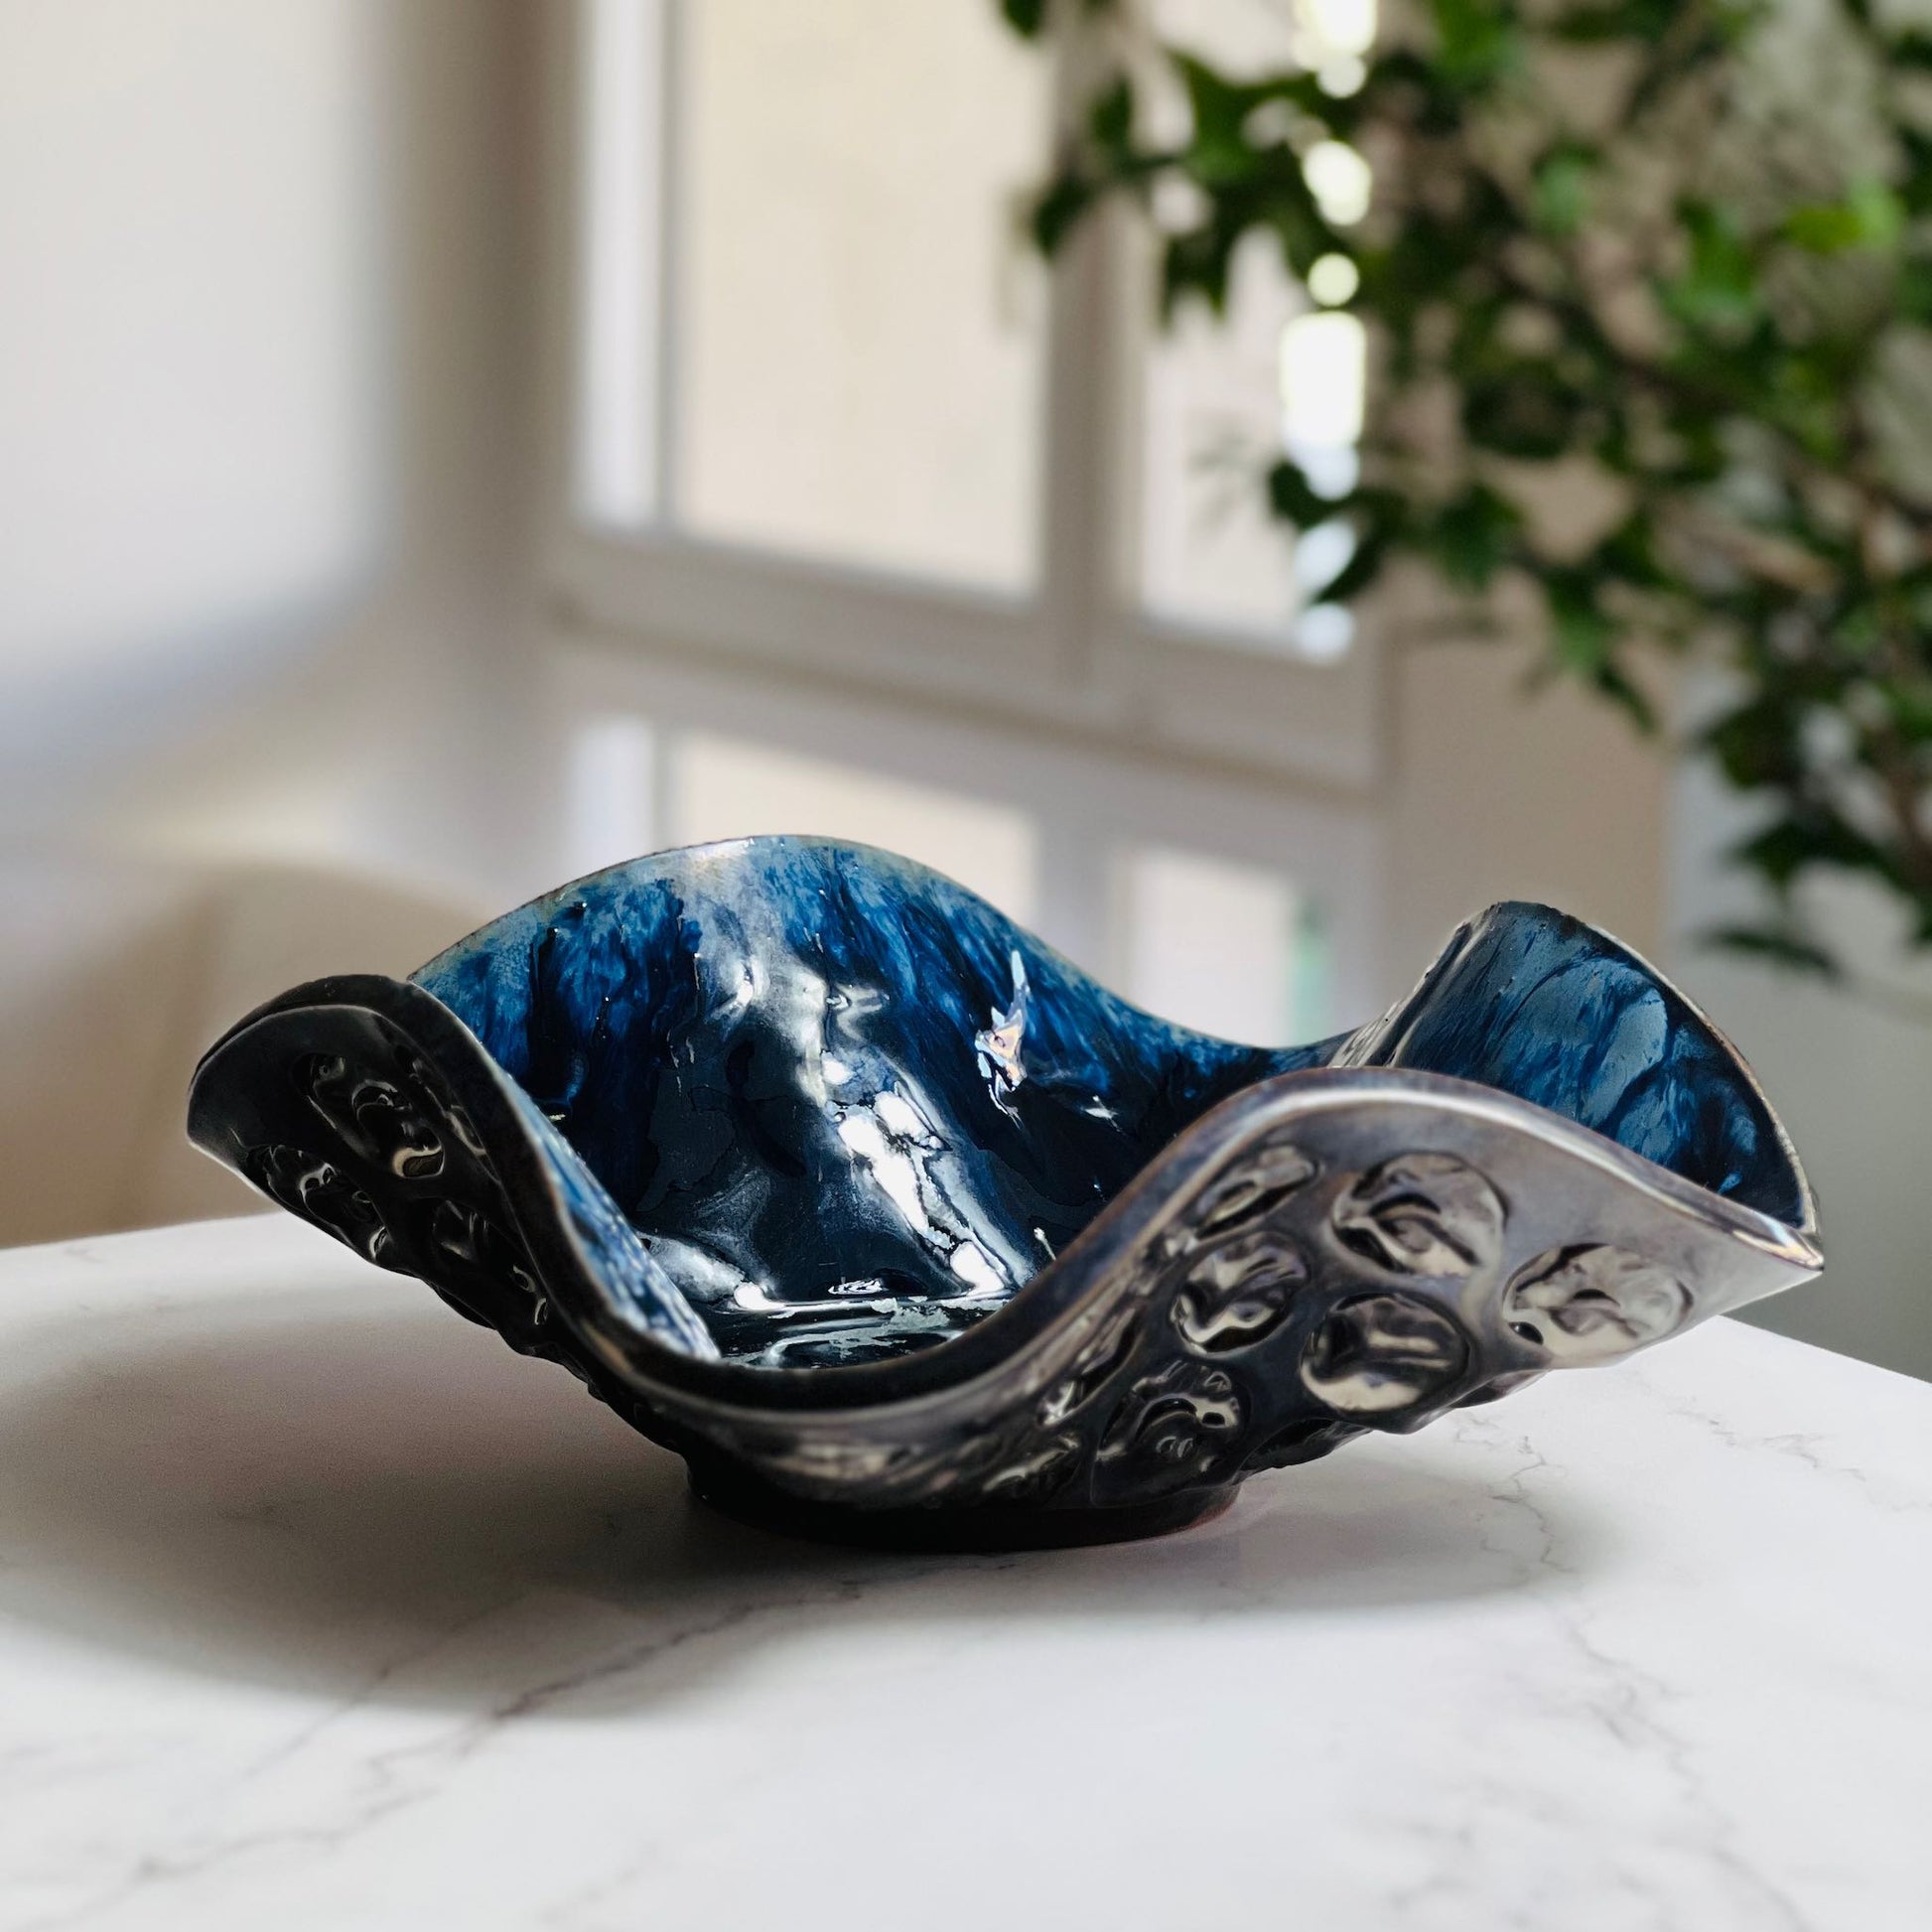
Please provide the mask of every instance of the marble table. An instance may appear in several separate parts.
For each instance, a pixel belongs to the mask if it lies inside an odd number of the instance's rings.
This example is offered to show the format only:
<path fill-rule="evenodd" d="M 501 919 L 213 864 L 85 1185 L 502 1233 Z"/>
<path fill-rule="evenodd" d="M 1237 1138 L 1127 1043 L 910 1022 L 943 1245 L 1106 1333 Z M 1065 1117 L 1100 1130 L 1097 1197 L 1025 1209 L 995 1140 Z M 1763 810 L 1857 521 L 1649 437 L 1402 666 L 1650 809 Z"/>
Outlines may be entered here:
<path fill-rule="evenodd" d="M 716 1520 L 685 1496 L 678 1462 L 632 1436 L 570 1383 L 285 1217 L 214 1223 L 0 1255 L 0 1927 L 26 1928 L 1414 1928 L 1414 1932 L 1923 1931 L 1932 1924 L 1932 1388 L 1726 1321 L 1617 1369 L 1555 1378 L 1497 1407 L 1252 1483 L 1227 1517 L 1162 1543 L 1020 1557 L 898 1558 L 822 1549 Z"/>

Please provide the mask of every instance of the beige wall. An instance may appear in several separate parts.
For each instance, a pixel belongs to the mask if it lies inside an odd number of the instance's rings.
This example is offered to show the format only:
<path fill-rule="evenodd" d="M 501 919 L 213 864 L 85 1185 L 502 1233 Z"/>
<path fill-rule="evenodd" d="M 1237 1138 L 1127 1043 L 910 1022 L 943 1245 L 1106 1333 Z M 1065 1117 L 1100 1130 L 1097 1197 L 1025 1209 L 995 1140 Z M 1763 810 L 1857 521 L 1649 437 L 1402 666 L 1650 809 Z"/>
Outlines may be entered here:
<path fill-rule="evenodd" d="M 1853 962 L 1862 986 L 1833 989 L 1715 951 L 1701 937 L 1713 926 L 1750 911 L 1750 895 L 1722 852 L 1748 827 L 1749 812 L 1704 769 L 1677 767 L 1603 704 L 1569 685 L 1525 695 L 1522 656 L 1503 647 L 1415 645 L 1400 654 L 1391 673 L 1388 955 L 1396 975 L 1418 972 L 1455 919 L 1504 895 L 1547 899 L 1609 928 L 1669 971 L 1739 1045 L 1792 1134 L 1818 1192 L 1827 1270 L 1818 1281 L 1748 1312 L 1761 1325 L 1907 1372 L 1932 1378 L 1932 1193 L 1922 1181 L 1932 1138 L 1932 970 L 1908 960 L 1887 907 L 1864 893 L 1825 894 L 1816 908 L 1820 923 Z"/>
<path fill-rule="evenodd" d="M 0 586 L 0 1242 L 44 1238 L 252 1204 L 247 1191 L 180 1147 L 180 1102 L 196 1053 L 228 1020 L 284 985 L 344 967 L 407 969 L 489 911 L 548 882 L 550 830 L 525 789 L 539 783 L 528 524 L 534 8 L 515 0 L 10 0 L 0 13 L 0 504 L 11 535 Z"/>
<path fill-rule="evenodd" d="M 1932 1195 L 1924 1181 L 1932 1140 L 1932 964 L 1905 944 L 1897 909 L 1877 891 L 1844 883 L 1813 893 L 1809 914 L 1851 969 L 1849 983 L 1831 987 L 1714 950 L 1699 938 L 1713 926 L 1753 913 L 1752 890 L 1722 854 L 1750 828 L 1751 810 L 1704 770 L 1691 768 L 1675 781 L 1670 838 L 1670 965 L 1677 978 L 1722 1024 L 1757 1071 L 1794 1138 L 1817 1192 L 1826 1270 L 1821 1279 L 1752 1312 L 1766 1326 L 1903 1371 L 1932 1378 Z"/>
<path fill-rule="evenodd" d="M 47 125 L 0 137 L 0 237 L 14 294 L 0 314 L 0 506 L 36 556 L 0 572 L 0 835 L 15 848 L 38 841 L 239 848 L 386 867 L 439 882 L 529 876 L 517 728 L 530 714 L 528 504 L 534 8 L 515 0 L 24 0 L 0 13 L 0 66 Z M 22 297 L 47 282 L 59 301 Z"/>
<path fill-rule="evenodd" d="M 182 1134 L 189 1077 L 203 1049 L 248 1010 L 304 979 L 336 971 L 408 972 L 494 909 L 330 869 L 220 865 L 199 868 L 59 857 L 0 865 L 0 1246 L 254 1209 L 261 1203 L 237 1178 L 193 1151 Z"/>
<path fill-rule="evenodd" d="M 1526 689 L 1527 657 L 1519 647 L 1484 643 L 1411 643 L 1395 653 L 1389 668 L 1390 797 L 1387 805 L 1389 905 L 1386 922 L 1390 967 L 1400 983 L 1420 972 L 1455 922 L 1498 898 L 1521 897 L 1555 903 L 1610 930 L 1639 950 L 1655 957 L 1663 939 L 1669 767 L 1660 745 L 1639 736 L 1620 715 L 1570 682 Z"/>

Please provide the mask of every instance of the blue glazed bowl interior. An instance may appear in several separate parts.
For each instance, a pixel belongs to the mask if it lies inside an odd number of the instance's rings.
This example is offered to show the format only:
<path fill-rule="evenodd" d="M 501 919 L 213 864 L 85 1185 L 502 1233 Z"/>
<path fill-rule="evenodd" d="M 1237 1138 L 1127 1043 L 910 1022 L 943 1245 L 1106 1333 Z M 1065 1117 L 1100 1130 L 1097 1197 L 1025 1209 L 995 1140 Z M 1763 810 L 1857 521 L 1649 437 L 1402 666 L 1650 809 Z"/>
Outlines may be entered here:
<path fill-rule="evenodd" d="M 593 1192 L 642 1240 L 657 1297 L 675 1296 L 701 1351 L 760 1367 L 826 1367 L 885 1360 L 944 1342 L 1008 1303 L 1179 1134 L 1220 1101 L 1273 1075 L 1328 1065 L 1404 1067 L 1476 1081 L 1591 1129 L 1703 1188 L 1802 1229 L 1812 1225 L 1811 1202 L 1789 1146 L 1736 1055 L 1689 1004 L 1636 957 L 1595 929 L 1539 905 L 1499 904 L 1457 933 L 1412 997 L 1370 1027 L 1307 1046 L 1267 1049 L 1232 1044 L 1166 1023 L 1123 1002 L 962 887 L 891 854 L 817 840 L 773 837 L 658 855 L 581 881 L 498 919 L 430 962 L 412 981 L 456 1016 L 582 1165 Z"/>

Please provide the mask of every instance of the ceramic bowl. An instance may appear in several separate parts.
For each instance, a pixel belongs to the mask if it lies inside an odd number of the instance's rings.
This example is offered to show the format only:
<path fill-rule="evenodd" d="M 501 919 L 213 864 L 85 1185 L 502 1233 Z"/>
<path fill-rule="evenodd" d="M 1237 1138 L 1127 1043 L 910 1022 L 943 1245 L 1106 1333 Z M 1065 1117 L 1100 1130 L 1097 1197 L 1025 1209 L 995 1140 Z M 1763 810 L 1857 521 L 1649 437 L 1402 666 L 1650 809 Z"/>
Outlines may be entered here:
<path fill-rule="evenodd" d="M 403 981 L 345 976 L 298 987 L 241 1020 L 202 1060 L 190 1096 L 191 1137 L 272 1199 L 387 1268 L 415 1276 L 520 1352 L 560 1363 L 641 1432 L 684 1455 L 702 1497 L 809 1534 L 980 1546 L 1082 1541 L 1173 1528 L 1219 1508 L 1247 1475 L 1319 1457 L 1367 1431 L 1405 1432 L 1553 1370 L 1607 1362 L 1815 1273 L 1815 1207 L 1792 1147 L 1738 1054 L 1676 989 L 1613 938 L 1542 905 L 1498 904 L 1457 931 L 1412 995 L 1359 1031 L 1290 1050 L 1234 1045 L 1132 1008 L 962 887 L 889 853 L 809 838 L 763 838 L 661 854 L 599 873 L 498 918 Z"/>

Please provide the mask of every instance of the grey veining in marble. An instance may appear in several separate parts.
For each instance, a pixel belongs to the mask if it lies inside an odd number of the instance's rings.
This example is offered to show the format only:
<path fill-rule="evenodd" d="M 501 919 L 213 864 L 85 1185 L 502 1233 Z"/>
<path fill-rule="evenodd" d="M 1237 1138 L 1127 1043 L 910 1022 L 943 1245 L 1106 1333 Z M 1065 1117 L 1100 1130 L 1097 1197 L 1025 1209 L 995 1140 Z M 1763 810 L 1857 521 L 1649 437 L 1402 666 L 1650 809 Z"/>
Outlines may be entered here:
<path fill-rule="evenodd" d="M 277 1216 L 0 1255 L 0 1926 L 26 1928 L 476 1928 L 1020 1927 L 1305 1925 L 1431 1932 L 1923 1932 L 1932 1888 L 1926 1737 L 1932 1726 L 1932 1388 L 1721 1320 L 1659 1354 L 1330 1460 L 1184 1535 L 1142 1545 L 1017 1557 L 891 1558 L 828 1550 L 731 1525 L 684 1501 L 680 1468 L 589 1402 L 558 1407 L 512 1356 L 297 1223 Z"/>

